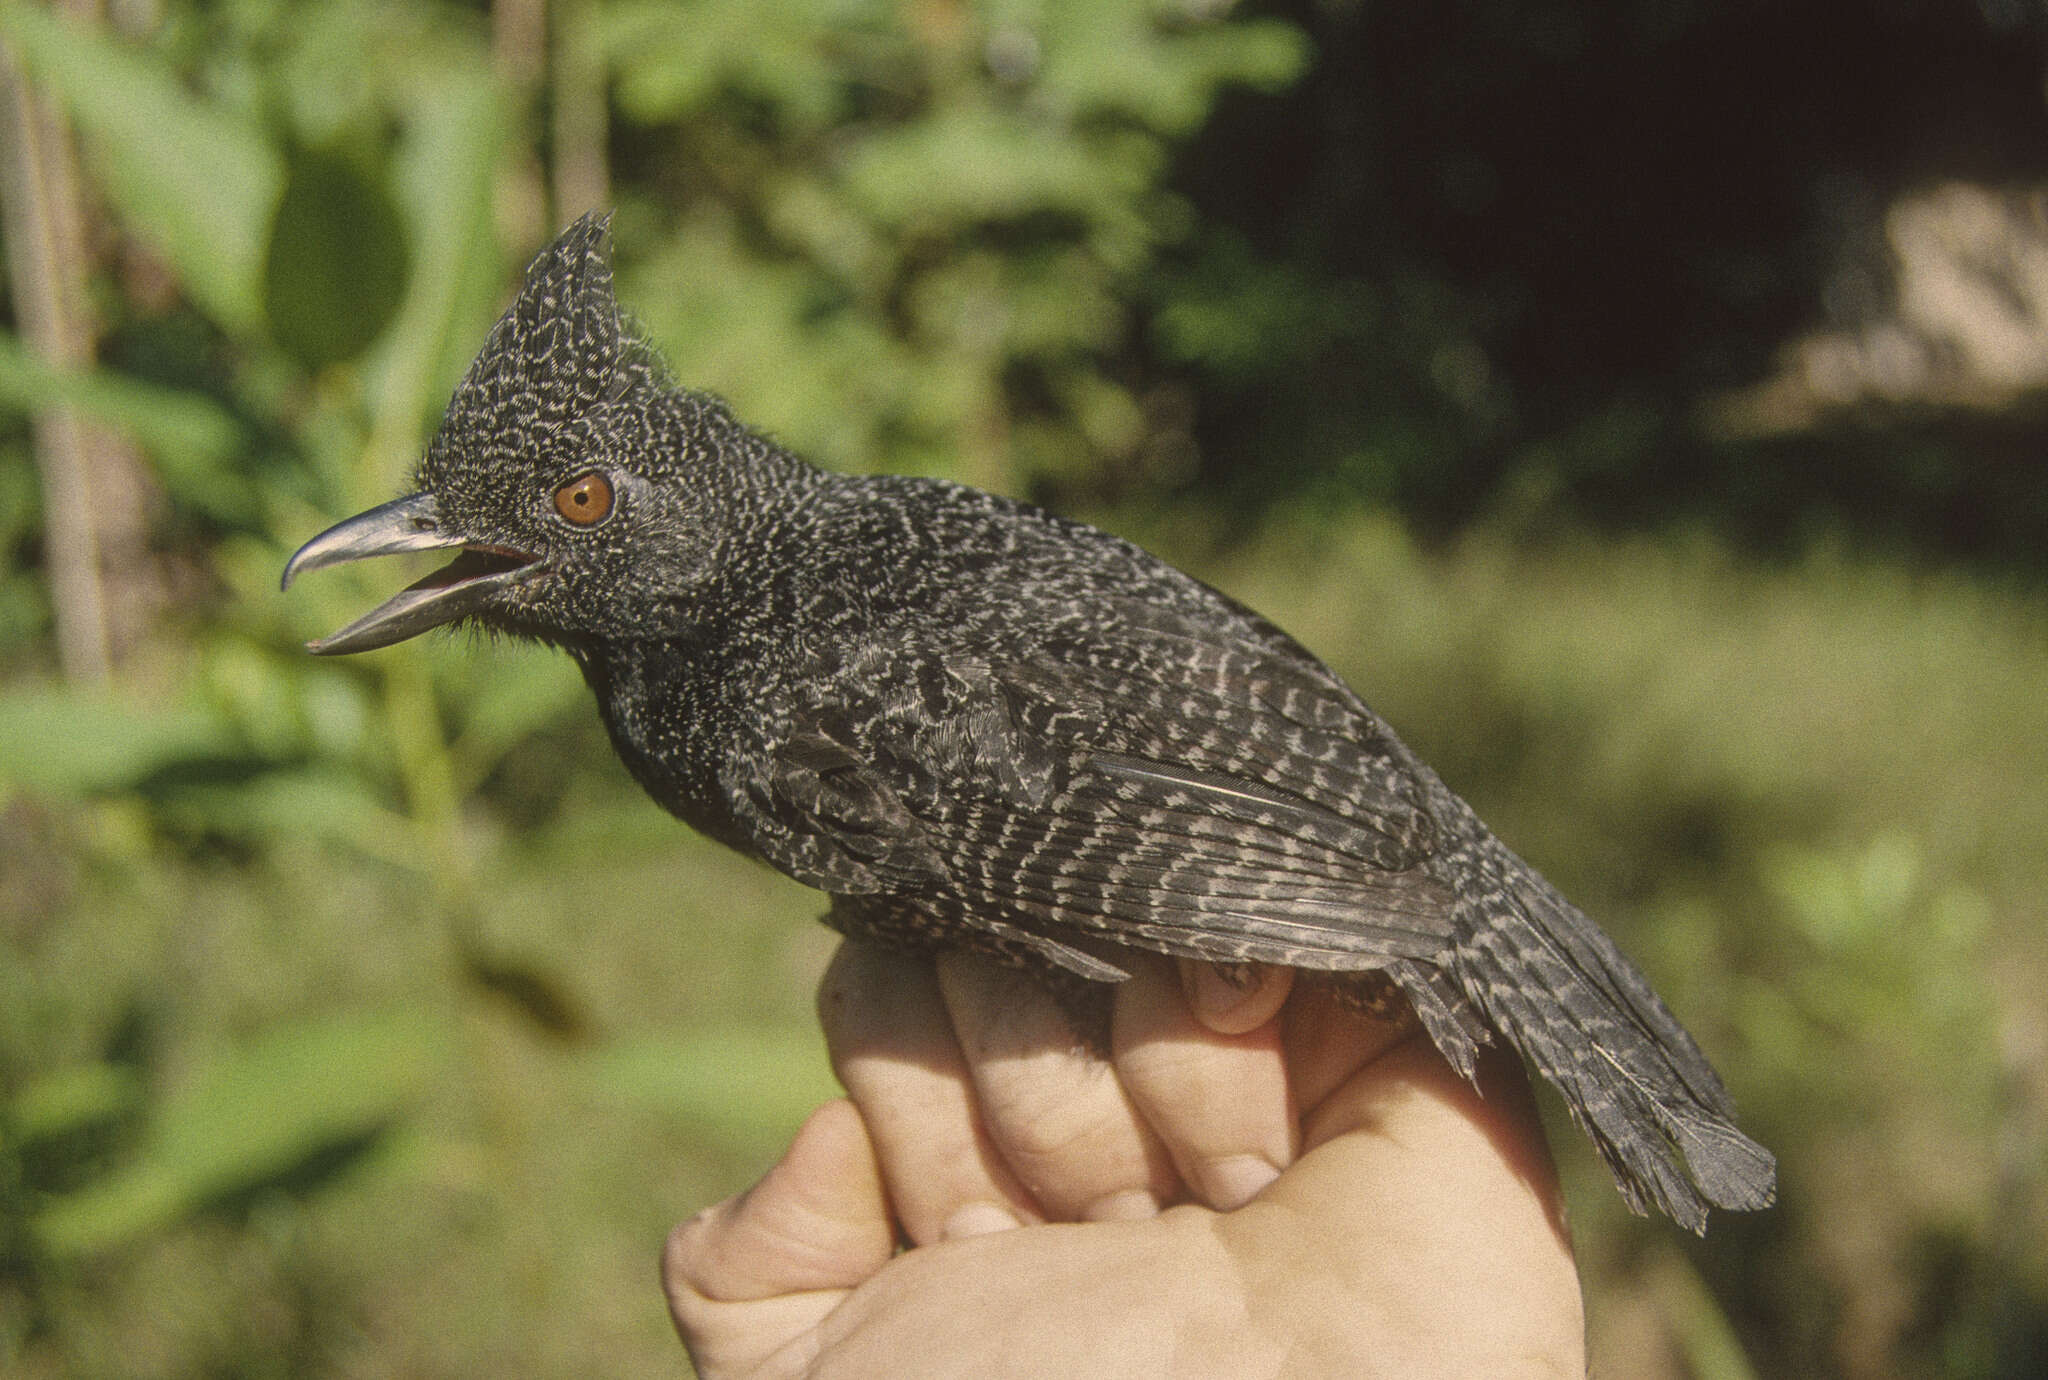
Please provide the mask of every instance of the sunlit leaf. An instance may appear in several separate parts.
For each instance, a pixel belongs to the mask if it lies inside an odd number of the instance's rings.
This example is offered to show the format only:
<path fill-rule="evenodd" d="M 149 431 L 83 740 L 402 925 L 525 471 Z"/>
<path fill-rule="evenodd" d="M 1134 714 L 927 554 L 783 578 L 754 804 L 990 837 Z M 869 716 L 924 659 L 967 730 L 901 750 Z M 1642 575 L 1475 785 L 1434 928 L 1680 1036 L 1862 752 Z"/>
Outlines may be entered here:
<path fill-rule="evenodd" d="M 1084 2 L 1056 7 L 1048 23 L 1041 83 L 1061 105 L 1077 115 L 1116 114 L 1178 137 L 1199 128 L 1221 87 L 1236 84 L 1272 91 L 1292 83 L 1306 67 L 1310 54 L 1306 36 L 1293 25 L 1272 19 L 1204 25 L 1178 32 L 1163 32 L 1144 8 Z"/>
<path fill-rule="evenodd" d="M 434 421 L 478 343 L 480 334 L 506 285 L 492 220 L 492 192 L 506 132 L 503 111 L 491 82 L 474 72 L 452 71 L 417 91 L 409 123 L 393 159 L 393 188 L 412 249 L 411 272 L 397 318 L 369 357 L 367 394 L 373 417 L 372 439 L 357 477 L 361 498 L 384 498 L 410 467 L 423 432 Z"/>
<path fill-rule="evenodd" d="M 0 695 L 0 780 L 55 795 L 73 796 L 128 789 L 171 762 L 222 755 L 235 751 L 234 736 L 220 717 L 191 706 L 149 706 L 109 697 L 95 697 L 51 689 L 13 688 Z"/>
<path fill-rule="evenodd" d="M 674 119 L 703 107 L 731 88 L 757 98 L 793 131 L 824 124 L 837 104 L 847 68 L 833 61 L 832 45 L 858 22 L 854 16 L 865 7 L 881 31 L 886 21 L 882 7 L 857 3 L 834 6 L 765 6 L 742 0 L 683 7 L 657 0 L 627 0 L 604 8 L 599 38 L 617 72 L 618 98 L 628 116 L 646 122 Z"/>

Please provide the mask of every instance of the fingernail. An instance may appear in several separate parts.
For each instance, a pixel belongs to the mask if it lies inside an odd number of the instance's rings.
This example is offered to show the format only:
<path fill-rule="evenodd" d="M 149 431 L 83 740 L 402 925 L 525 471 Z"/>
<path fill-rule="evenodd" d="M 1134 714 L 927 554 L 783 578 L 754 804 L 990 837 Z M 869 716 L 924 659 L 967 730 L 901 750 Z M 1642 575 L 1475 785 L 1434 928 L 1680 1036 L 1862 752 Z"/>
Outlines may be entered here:
<path fill-rule="evenodd" d="M 1190 960 L 1182 962 L 1180 969 L 1186 999 L 1199 1018 L 1205 1022 L 1225 1016 L 1231 1008 L 1244 999 L 1245 986 L 1222 968 L 1206 962 Z"/>
<path fill-rule="evenodd" d="M 1017 1216 L 1001 1205 L 992 1202 L 980 1201 L 963 1206 L 947 1219 L 943 1231 L 944 1239 L 960 1239 L 1014 1229 L 1023 1225 Z"/>
<path fill-rule="evenodd" d="M 1110 1194 L 1090 1204 L 1083 1214 L 1084 1220 L 1098 1222 L 1143 1220 L 1158 1216 L 1161 1205 L 1152 1193 L 1143 1189 L 1131 1189 Z"/>
<path fill-rule="evenodd" d="M 1183 984 L 1191 1008 L 1202 1025 L 1221 1035 L 1242 1035 L 1269 1020 L 1285 994 L 1282 971 L 1249 965 L 1216 965 L 1192 961 L 1182 963 Z"/>
<path fill-rule="evenodd" d="M 1260 1156 L 1247 1154 L 1209 1161 L 1204 1167 L 1201 1175 L 1207 1201 L 1219 1211 L 1231 1211 L 1249 1202 L 1278 1177 L 1280 1172 L 1273 1164 Z"/>

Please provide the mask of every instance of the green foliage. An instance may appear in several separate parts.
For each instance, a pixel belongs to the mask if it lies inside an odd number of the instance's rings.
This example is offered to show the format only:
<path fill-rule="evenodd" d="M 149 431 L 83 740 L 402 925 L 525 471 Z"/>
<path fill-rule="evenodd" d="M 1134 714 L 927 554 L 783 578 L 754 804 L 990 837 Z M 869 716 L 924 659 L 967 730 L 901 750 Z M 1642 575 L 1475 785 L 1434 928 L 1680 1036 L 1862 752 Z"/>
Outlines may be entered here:
<path fill-rule="evenodd" d="M 0 11 L 0 19 L 28 74 L 61 102 L 66 113 L 92 139 L 98 183 L 124 216 L 175 269 L 185 290 L 225 325 L 242 328 L 253 325 L 259 313 L 262 246 L 284 176 L 283 160 L 245 112 L 192 97 L 159 57 L 95 35 L 43 8 L 14 0 Z"/>
<path fill-rule="evenodd" d="M 1143 397 L 1116 360 L 1135 346 L 1136 282 L 1186 234 L 1186 206 L 1163 185 L 1172 142 L 1193 132 L 1225 86 L 1281 87 L 1307 60 L 1298 32 L 1271 21 L 1162 20 L 1145 5 L 1076 3 L 918 11 L 880 4 L 762 9 L 739 0 L 682 7 L 656 3 L 612 7 L 606 27 L 624 114 L 713 190 L 685 198 L 667 248 L 626 273 L 626 292 L 683 377 L 715 390 L 810 456 L 845 469 L 923 469 L 1014 492 L 1079 493 L 1122 487 L 1143 463 Z"/>
<path fill-rule="evenodd" d="M 235 421 L 212 400 L 189 391 L 163 387 L 103 369 L 78 375 L 57 372 L 23 349 L 17 337 L 0 334 L 0 403 L 23 412 L 55 400 L 132 437 L 150 453 L 164 482 L 189 503 L 194 512 L 235 525 L 252 523 L 259 515 L 253 494 L 229 482 L 231 462 L 245 442 Z M 10 470 L 27 478 L 29 468 L 24 457 Z"/>
<path fill-rule="evenodd" d="M 46 796 L 90 796 L 134 790 L 161 769 L 183 761 L 201 761 L 227 750 L 230 739 L 226 726 L 206 712 L 139 713 L 127 706 L 50 690 L 18 688 L 0 702 L 0 782 Z"/>
<path fill-rule="evenodd" d="M 687 1039 L 659 1038 L 616 1041 L 597 1055 L 592 1071 L 594 1085 L 623 1104 L 678 1119 L 691 1119 L 701 1134 L 743 1156 L 756 1157 L 773 1150 L 810 1111 L 838 1092 L 825 1061 L 822 1037 L 811 1027 L 799 1029 L 743 1028 L 706 1031 Z"/>
<path fill-rule="evenodd" d="M 254 1193 L 338 1148 L 360 1143 L 391 1124 L 418 1094 L 446 1039 L 432 1018 L 416 1012 L 359 1012 L 331 1021 L 294 1023 L 206 1064 L 188 1083 L 152 1108 L 152 1124 L 135 1160 L 110 1177 L 57 1199 L 38 1213 L 32 1227 L 41 1248 L 58 1257 L 103 1253 L 174 1224 L 223 1195 Z M 120 1069 L 103 1065 L 68 1071 L 71 1115 L 119 1110 L 127 1084 Z M 32 1153 L 58 1099 L 46 1089 L 38 1099 L 31 1091 L 29 1107 L 14 1116 L 25 1150 Z"/>

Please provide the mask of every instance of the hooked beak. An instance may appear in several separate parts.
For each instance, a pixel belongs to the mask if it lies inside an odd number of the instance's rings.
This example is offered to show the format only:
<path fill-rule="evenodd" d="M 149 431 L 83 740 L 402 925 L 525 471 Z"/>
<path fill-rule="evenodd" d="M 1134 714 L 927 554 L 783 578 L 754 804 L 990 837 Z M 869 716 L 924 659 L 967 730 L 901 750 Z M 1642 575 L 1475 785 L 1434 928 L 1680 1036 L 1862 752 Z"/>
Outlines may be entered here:
<path fill-rule="evenodd" d="M 526 553 L 471 543 L 440 528 L 434 496 L 420 493 L 383 504 L 347 520 L 312 538 L 291 557 L 282 573 L 281 588 L 288 589 L 299 573 L 374 556 L 436 549 L 461 548 L 456 560 L 412 585 L 332 635 L 307 644 L 310 652 L 326 656 L 380 649 L 480 610 L 495 593 L 529 576 L 536 567 L 537 558 Z"/>

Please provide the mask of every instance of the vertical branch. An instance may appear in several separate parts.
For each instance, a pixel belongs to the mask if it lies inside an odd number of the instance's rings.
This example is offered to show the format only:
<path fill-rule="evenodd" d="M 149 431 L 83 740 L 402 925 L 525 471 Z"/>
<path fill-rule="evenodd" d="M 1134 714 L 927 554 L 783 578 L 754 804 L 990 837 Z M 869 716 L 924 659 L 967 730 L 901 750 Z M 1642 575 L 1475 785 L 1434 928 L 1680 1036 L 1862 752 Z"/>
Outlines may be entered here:
<path fill-rule="evenodd" d="M 11 51 L 0 41 L 0 202 L 16 319 L 31 351 L 55 368 L 70 371 L 89 363 L 90 349 L 82 318 L 80 215 L 67 131 L 61 119 L 27 86 Z M 43 494 L 45 559 L 49 574 L 60 664 L 68 680 L 103 683 L 110 674 L 111 656 L 91 480 L 90 442 L 84 422 L 69 408 L 54 405 L 36 413 L 34 447 Z"/>
<path fill-rule="evenodd" d="M 532 117 L 536 97 L 547 72 L 547 21 L 545 0 L 491 0 L 491 46 L 494 72 L 522 123 Z M 552 234 L 546 207 L 547 193 L 534 138 L 522 137 L 516 141 L 520 154 L 509 160 L 496 194 L 495 212 L 499 239 L 522 258 Z"/>
<path fill-rule="evenodd" d="M 545 64 L 546 21 L 544 0 L 493 0 L 491 7 L 491 29 L 493 62 L 500 79 L 521 91 L 537 84 L 543 73 Z"/>
<path fill-rule="evenodd" d="M 35 417 L 35 451 L 44 503 L 44 540 L 60 663 L 67 679 L 103 683 L 165 602 L 161 576 L 149 562 L 147 513 L 154 486 L 142 456 L 127 438 L 69 409 L 52 406 Z M 0 214 L 7 240 L 9 276 L 18 326 L 32 351 L 57 371 L 89 370 L 95 355 L 95 329 L 85 287 L 90 253 L 87 207 L 70 130 L 60 110 L 27 84 L 12 54 L 0 43 Z M 131 34 L 153 24 L 159 0 L 115 0 L 115 22 Z M 101 0 L 57 0 L 58 7 L 82 25 L 104 23 Z"/>
<path fill-rule="evenodd" d="M 553 185 L 556 219 L 564 221 L 609 203 L 605 64 L 596 33 L 598 14 L 590 0 L 558 0 L 555 7 L 554 56 L 552 66 L 553 124 Z"/>

